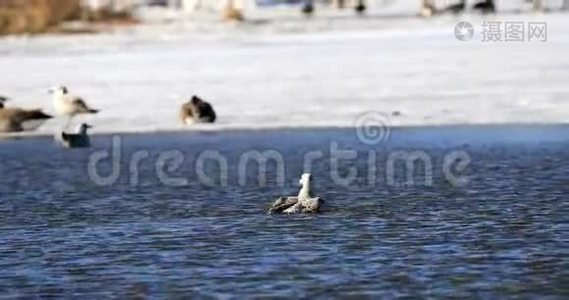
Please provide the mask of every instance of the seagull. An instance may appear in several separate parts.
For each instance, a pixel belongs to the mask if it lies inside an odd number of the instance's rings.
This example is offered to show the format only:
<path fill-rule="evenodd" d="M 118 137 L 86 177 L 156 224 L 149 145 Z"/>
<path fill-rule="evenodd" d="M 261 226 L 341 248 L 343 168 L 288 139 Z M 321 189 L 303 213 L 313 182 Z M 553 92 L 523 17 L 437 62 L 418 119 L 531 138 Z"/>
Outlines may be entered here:
<path fill-rule="evenodd" d="M 77 127 L 75 134 L 70 134 L 63 132 L 61 134 L 61 142 L 65 148 L 86 148 L 90 147 L 90 140 L 89 136 L 87 132 L 88 129 L 92 128 L 92 126 L 83 123 Z"/>
<path fill-rule="evenodd" d="M 321 207 L 324 202 L 320 197 L 311 197 L 311 181 L 312 177 L 310 173 L 306 173 L 301 176 L 299 183 L 302 187 L 299 192 L 298 196 L 294 197 L 281 197 L 274 202 L 269 209 L 269 214 L 275 214 L 279 213 L 284 214 L 313 213 L 319 213 Z"/>
<path fill-rule="evenodd" d="M 20 132 L 28 130 L 33 130 L 40 126 L 47 120 L 53 117 L 44 113 L 40 109 L 28 110 L 17 108 L 2 108 L 0 111 L 0 132 Z"/>
<path fill-rule="evenodd" d="M 207 102 L 194 95 L 191 100 L 184 104 L 182 106 L 180 110 L 180 117 L 182 122 L 187 125 L 198 123 L 214 123 L 216 119 L 216 115 L 211 105 Z"/>
<path fill-rule="evenodd" d="M 57 114 L 68 117 L 68 121 L 66 127 L 66 129 L 74 116 L 81 114 L 95 114 L 99 112 L 98 110 L 90 108 L 83 99 L 77 96 L 70 94 L 65 86 L 61 86 L 50 89 L 50 91 L 53 95 L 53 102 L 54 108 Z"/>
<path fill-rule="evenodd" d="M 4 108 L 4 103 L 8 101 L 9 99 L 8 97 L 2 96 L 0 94 L 0 109 Z"/>

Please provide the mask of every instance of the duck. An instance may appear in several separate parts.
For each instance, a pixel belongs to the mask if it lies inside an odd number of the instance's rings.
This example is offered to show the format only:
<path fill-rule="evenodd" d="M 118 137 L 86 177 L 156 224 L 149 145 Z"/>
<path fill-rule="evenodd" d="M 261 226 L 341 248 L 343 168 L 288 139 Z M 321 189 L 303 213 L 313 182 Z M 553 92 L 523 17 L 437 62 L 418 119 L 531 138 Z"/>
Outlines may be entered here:
<path fill-rule="evenodd" d="M 78 126 L 75 133 L 73 134 L 62 132 L 60 137 L 61 139 L 60 141 L 64 147 L 69 148 L 87 148 L 91 146 L 90 139 L 87 130 L 93 127 L 92 126 L 84 123 Z"/>
<path fill-rule="evenodd" d="M 180 108 L 180 116 L 181 120 L 184 125 L 189 125 L 199 123 L 214 123 L 217 117 L 215 112 L 211 104 L 203 100 L 194 94 L 191 99 Z"/>
<path fill-rule="evenodd" d="M 2 108 L 0 108 L 0 132 L 4 133 L 21 132 L 25 131 L 34 130 L 41 126 L 46 121 L 52 118 L 52 116 L 45 113 L 40 109 L 33 109 L 29 110 L 18 108 L 8 108 L 4 107 L 3 102 L 5 101 L 0 101 L 2 104 Z"/>
<path fill-rule="evenodd" d="M 268 214 L 289 214 L 312 213 L 320 213 L 322 205 L 325 202 L 319 197 L 312 197 L 311 192 L 312 175 L 309 173 L 305 173 L 301 175 L 299 182 L 301 189 L 296 197 L 288 196 L 290 197 L 280 197 L 269 207 Z"/>
<path fill-rule="evenodd" d="M 89 107 L 84 99 L 78 96 L 70 94 L 66 86 L 59 86 L 50 89 L 49 91 L 53 96 L 53 104 L 55 112 L 59 115 L 67 117 L 68 121 L 65 127 L 66 129 L 74 116 L 82 114 L 97 114 L 99 110 Z"/>

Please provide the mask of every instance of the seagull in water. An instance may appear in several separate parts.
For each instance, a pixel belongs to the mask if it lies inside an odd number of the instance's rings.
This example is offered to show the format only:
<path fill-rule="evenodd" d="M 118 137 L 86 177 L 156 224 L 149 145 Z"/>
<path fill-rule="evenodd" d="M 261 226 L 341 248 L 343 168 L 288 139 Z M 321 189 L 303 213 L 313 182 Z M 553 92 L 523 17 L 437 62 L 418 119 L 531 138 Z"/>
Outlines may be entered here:
<path fill-rule="evenodd" d="M 57 114 L 68 117 L 68 120 L 65 127 L 66 129 L 68 127 L 73 117 L 80 114 L 95 114 L 100 111 L 95 109 L 90 108 L 82 98 L 74 95 L 70 94 L 65 86 L 61 86 L 50 89 L 50 91 L 53 95 L 53 102 L 54 108 Z"/>
<path fill-rule="evenodd" d="M 77 127 L 75 134 L 70 134 L 63 132 L 61 134 L 61 143 L 67 148 L 86 148 L 90 147 L 90 140 L 89 136 L 87 132 L 88 129 L 92 128 L 92 126 L 83 123 Z"/>
<path fill-rule="evenodd" d="M 286 214 L 313 213 L 319 213 L 321 207 L 324 202 L 320 197 L 311 197 L 311 182 L 312 178 L 311 174 L 306 173 L 301 176 L 299 183 L 302 186 L 297 197 L 281 197 L 274 202 L 269 209 L 269 214 L 279 214 L 277 213 Z"/>

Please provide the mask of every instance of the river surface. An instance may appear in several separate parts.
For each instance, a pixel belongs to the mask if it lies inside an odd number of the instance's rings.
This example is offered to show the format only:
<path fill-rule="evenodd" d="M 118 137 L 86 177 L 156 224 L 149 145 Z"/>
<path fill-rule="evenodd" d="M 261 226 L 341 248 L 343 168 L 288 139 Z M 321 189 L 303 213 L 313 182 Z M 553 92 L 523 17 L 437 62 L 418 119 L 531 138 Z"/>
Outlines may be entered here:
<path fill-rule="evenodd" d="M 357 296 L 392 297 L 565 298 L 569 293 L 569 126 L 435 127 L 395 129 L 375 144 L 363 143 L 352 129 L 309 129 L 257 131 L 196 132 L 125 135 L 115 138 L 116 178 L 112 178 L 112 152 L 112 136 L 95 136 L 92 149 L 66 150 L 56 146 L 50 137 L 0 141 L 0 298 L 84 298 L 89 299 L 137 297 L 161 298 L 196 297 L 296 297 L 319 298 Z M 309 168 L 314 177 L 313 193 L 325 199 L 326 206 L 320 215 L 266 215 L 267 205 L 278 196 L 298 193 L 298 176 Z M 271 150 L 265 178 L 258 173 L 254 162 L 243 163 L 257 151 Z M 409 183 L 404 162 L 393 157 L 410 157 L 419 157 Z"/>

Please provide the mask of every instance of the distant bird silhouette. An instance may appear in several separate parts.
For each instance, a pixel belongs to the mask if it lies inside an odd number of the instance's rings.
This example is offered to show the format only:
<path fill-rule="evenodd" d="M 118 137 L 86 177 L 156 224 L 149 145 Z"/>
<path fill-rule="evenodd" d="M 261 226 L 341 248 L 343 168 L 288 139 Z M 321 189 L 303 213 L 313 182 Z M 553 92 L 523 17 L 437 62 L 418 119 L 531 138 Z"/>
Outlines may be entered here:
<path fill-rule="evenodd" d="M 180 117 L 182 122 L 187 125 L 198 123 L 214 123 L 217 117 L 215 112 L 211 105 L 207 102 L 202 100 L 198 96 L 194 95 L 191 100 L 184 104 L 182 106 L 180 110 Z"/>
<path fill-rule="evenodd" d="M 432 4 L 430 0 L 423 0 L 422 2 L 422 6 L 421 10 L 420 15 L 424 17 L 430 17 L 436 13 L 437 13 L 437 11 L 436 7 Z"/>
<path fill-rule="evenodd" d="M 32 110 L 28 110 L 17 108 L 2 108 L 0 111 L 0 132 L 20 132 L 29 130 L 33 130 L 42 125 L 46 121 L 52 118 L 52 116 L 45 114 L 41 110 L 37 109 Z"/>
<path fill-rule="evenodd" d="M 314 11 L 314 7 L 313 2 L 312 0 L 306 0 L 302 8 L 302 13 L 303 13 L 308 16 L 312 15 Z"/>
<path fill-rule="evenodd" d="M 451 5 L 445 8 L 444 11 L 447 11 L 456 14 L 458 14 L 464 11 L 466 7 L 466 1 L 464 0 L 462 0 L 457 3 L 453 5 Z"/>
<path fill-rule="evenodd" d="M 245 19 L 242 13 L 239 9 L 235 8 L 234 1 L 235 0 L 229 0 L 226 5 L 223 11 L 222 15 L 222 19 L 225 21 L 236 21 L 241 22 L 239 21 L 244 21 Z"/>
<path fill-rule="evenodd" d="M 90 139 L 87 131 L 89 129 L 93 127 L 87 124 L 82 124 L 77 127 L 76 133 L 70 134 L 63 132 L 61 134 L 61 142 L 64 147 L 69 148 L 87 148 L 91 146 Z"/>
<path fill-rule="evenodd" d="M 5 104 L 3 104 L 9 100 L 9 98 L 8 97 L 2 96 L 0 94 L 0 109 L 4 108 Z"/>
<path fill-rule="evenodd" d="M 65 86 L 55 87 L 49 90 L 53 95 L 53 103 L 55 111 L 59 115 L 68 117 L 68 120 L 66 124 L 65 128 L 67 128 L 72 118 L 80 114 L 95 114 L 100 111 L 89 107 L 85 101 L 80 97 L 70 94 Z"/>
<path fill-rule="evenodd" d="M 359 0 L 357 5 L 355 7 L 355 11 L 359 14 L 361 14 L 365 12 L 366 8 L 364 1 L 365 0 Z"/>
<path fill-rule="evenodd" d="M 494 0 L 483 0 L 483 1 L 476 3 L 473 7 L 473 9 L 481 12 L 485 14 L 490 13 L 495 13 L 496 11 Z"/>

